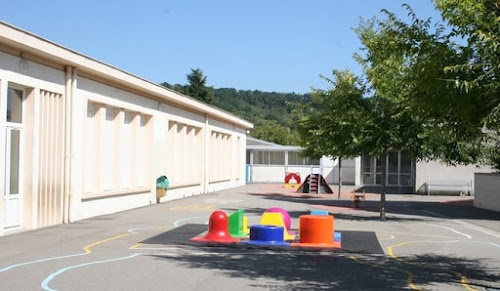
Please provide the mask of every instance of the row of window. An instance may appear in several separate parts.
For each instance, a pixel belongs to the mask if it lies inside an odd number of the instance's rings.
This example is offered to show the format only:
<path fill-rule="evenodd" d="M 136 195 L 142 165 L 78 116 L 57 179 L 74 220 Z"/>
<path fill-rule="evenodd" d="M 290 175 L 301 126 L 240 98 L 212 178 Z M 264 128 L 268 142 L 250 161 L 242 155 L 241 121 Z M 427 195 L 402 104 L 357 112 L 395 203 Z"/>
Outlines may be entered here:
<path fill-rule="evenodd" d="M 202 183 L 203 159 L 203 136 L 201 127 L 192 126 L 171 120 L 168 127 L 168 139 L 167 158 L 165 161 L 167 164 L 167 175 L 172 186 L 193 185 Z"/>
<path fill-rule="evenodd" d="M 150 149 L 149 151 L 151 136 L 149 123 L 151 116 L 89 101 L 87 109 L 87 117 L 85 123 L 85 146 L 84 161 L 85 165 L 84 182 L 84 193 L 91 193 L 141 188 L 146 186 L 150 171 Z"/>
<path fill-rule="evenodd" d="M 210 155 L 209 153 L 210 162 L 209 162 L 211 166 L 209 170 L 209 182 L 218 182 L 227 181 L 231 179 L 231 173 L 232 167 L 231 158 L 233 154 L 233 150 L 232 146 L 231 135 L 215 131 L 211 131 L 209 146 Z"/>
<path fill-rule="evenodd" d="M 285 152 L 277 151 L 247 151 L 247 164 L 264 165 L 285 165 L 286 157 Z M 298 152 L 288 152 L 288 156 L 287 165 L 292 166 L 301 166 L 318 165 L 320 164 L 319 160 L 315 159 L 311 159 L 307 157 L 301 157 Z M 252 164 L 251 157 L 253 154 L 253 162 Z"/>
<path fill-rule="evenodd" d="M 387 176 L 386 181 L 388 185 L 408 186 L 412 186 L 412 162 L 410 158 L 398 151 L 390 151 L 385 159 L 381 159 L 371 158 L 367 156 L 363 156 L 362 163 L 363 175 L 363 184 L 368 185 L 380 185 L 382 181 L 382 163 L 385 162 L 387 170 Z"/>

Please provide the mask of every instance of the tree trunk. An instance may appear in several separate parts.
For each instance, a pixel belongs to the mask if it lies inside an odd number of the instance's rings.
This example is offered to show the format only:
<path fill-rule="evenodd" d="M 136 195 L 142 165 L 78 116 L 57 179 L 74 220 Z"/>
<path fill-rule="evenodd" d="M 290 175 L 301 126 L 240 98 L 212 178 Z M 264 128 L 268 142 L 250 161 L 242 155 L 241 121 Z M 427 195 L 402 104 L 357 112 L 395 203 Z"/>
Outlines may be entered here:
<path fill-rule="evenodd" d="M 386 182 L 387 162 L 387 150 L 385 150 L 381 158 L 380 159 L 382 162 L 382 173 L 381 190 L 380 199 L 381 197 L 380 212 L 380 221 L 386 221 L 386 208 L 385 210 L 386 204 Z"/>
<path fill-rule="evenodd" d="M 341 161 L 342 161 L 340 157 L 339 159 L 339 177 L 338 194 L 338 199 L 340 199 L 342 184 L 342 170 Z"/>

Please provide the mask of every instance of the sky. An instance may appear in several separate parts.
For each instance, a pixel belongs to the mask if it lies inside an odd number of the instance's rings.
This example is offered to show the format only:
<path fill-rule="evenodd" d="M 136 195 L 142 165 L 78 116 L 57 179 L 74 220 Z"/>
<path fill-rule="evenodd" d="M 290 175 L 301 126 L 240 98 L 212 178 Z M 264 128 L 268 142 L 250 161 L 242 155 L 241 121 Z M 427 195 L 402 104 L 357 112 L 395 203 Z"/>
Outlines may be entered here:
<path fill-rule="evenodd" d="M 359 25 L 360 18 L 384 17 L 380 9 L 386 9 L 404 18 L 408 14 L 401 4 L 408 3 L 420 18 L 441 19 L 431 0 L 257 0 L 248 1 L 228 0 L 143 0 L 139 1 L 89 0 L 74 1 L 70 0 L 6 0 L 0 10 L 0 20 L 30 32 L 92 58 L 108 64 L 155 83 L 187 84 L 186 75 L 193 69 L 200 68 L 207 77 L 207 85 L 216 88 L 230 87 L 243 90 L 307 93 L 313 88 L 325 89 L 329 87 L 318 75 L 330 76 L 333 69 L 349 69 L 359 75 L 363 71 L 352 57 L 355 52 L 359 52 L 361 45 L 353 29 Z"/>

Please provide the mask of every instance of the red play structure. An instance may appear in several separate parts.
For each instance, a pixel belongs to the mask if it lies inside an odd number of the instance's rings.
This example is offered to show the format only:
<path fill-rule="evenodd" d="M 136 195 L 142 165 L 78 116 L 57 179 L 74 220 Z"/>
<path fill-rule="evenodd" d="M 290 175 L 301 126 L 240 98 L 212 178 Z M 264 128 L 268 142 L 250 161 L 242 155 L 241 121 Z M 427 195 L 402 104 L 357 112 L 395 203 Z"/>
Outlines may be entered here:
<path fill-rule="evenodd" d="M 286 173 L 284 181 L 287 185 L 293 177 L 294 178 L 296 182 L 296 184 L 300 184 L 301 182 L 301 178 L 299 173 Z"/>

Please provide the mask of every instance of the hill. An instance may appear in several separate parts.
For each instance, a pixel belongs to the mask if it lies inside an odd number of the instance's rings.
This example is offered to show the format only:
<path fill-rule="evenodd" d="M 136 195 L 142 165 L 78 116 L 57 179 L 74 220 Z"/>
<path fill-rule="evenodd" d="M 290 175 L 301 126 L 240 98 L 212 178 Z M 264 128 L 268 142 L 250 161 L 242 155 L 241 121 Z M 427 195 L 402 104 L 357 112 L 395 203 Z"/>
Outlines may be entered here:
<path fill-rule="evenodd" d="M 265 92 L 257 90 L 237 90 L 233 88 L 219 88 L 213 90 L 216 100 L 216 106 L 254 123 L 255 127 L 250 133 L 251 136 L 257 138 L 281 144 L 291 145 L 297 143 L 297 137 L 295 133 L 296 125 L 296 118 L 288 104 L 291 103 L 300 103 L 308 101 L 311 97 L 307 94 Z"/>
<path fill-rule="evenodd" d="M 250 132 L 250 136 L 260 139 L 284 145 L 296 145 L 298 142 L 298 136 L 296 133 L 296 127 L 297 117 L 293 112 L 290 103 L 301 103 L 310 101 L 311 97 L 309 94 L 283 93 L 254 90 L 237 90 L 233 88 L 216 88 L 206 87 L 213 91 L 215 102 L 211 104 L 242 118 L 254 123 L 254 128 Z M 187 95 L 191 95 L 188 89 L 190 85 L 172 84 L 164 82 L 159 84 L 161 85 Z"/>

